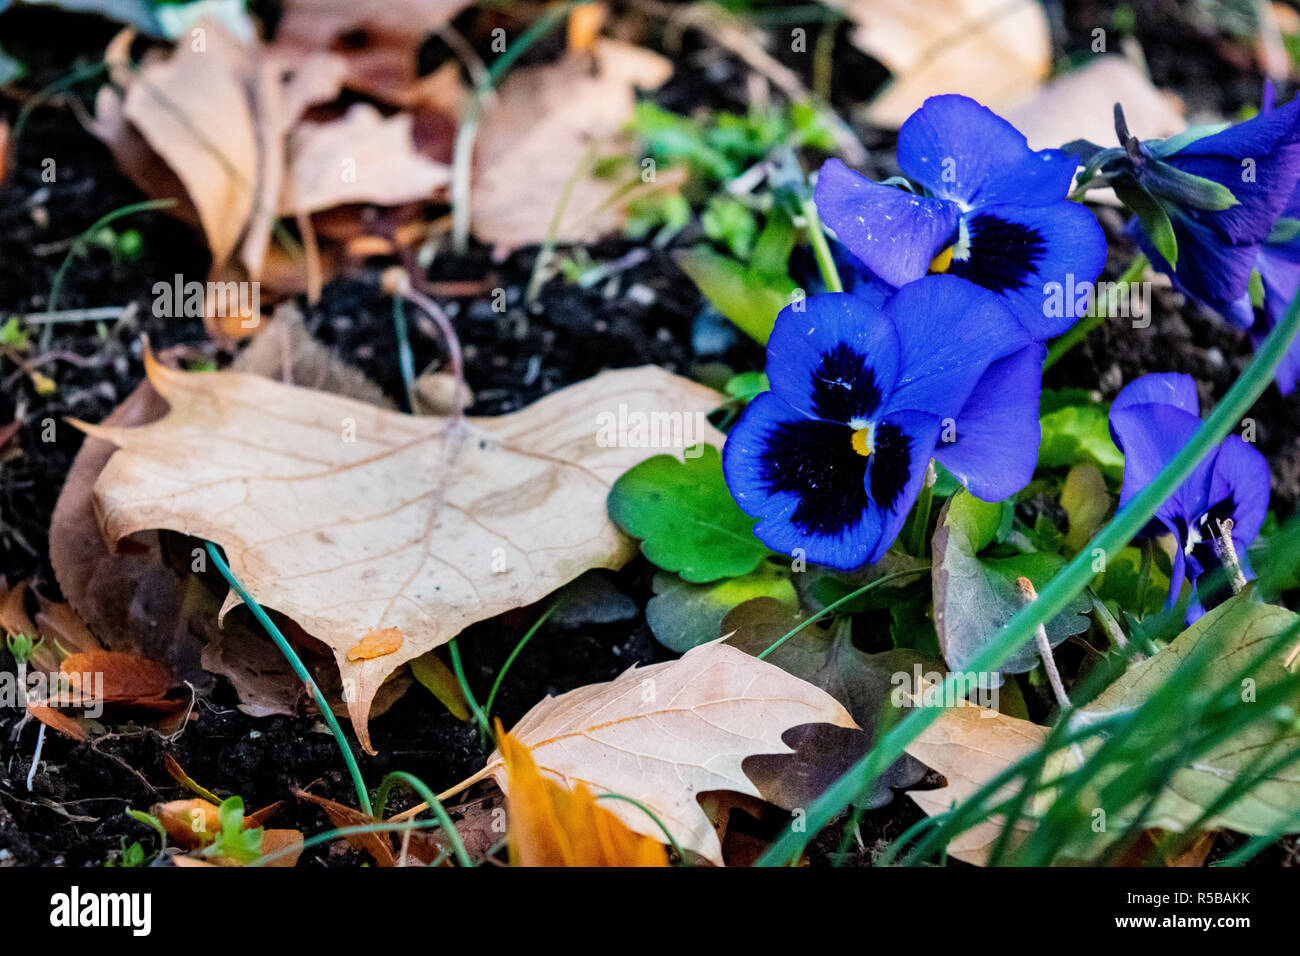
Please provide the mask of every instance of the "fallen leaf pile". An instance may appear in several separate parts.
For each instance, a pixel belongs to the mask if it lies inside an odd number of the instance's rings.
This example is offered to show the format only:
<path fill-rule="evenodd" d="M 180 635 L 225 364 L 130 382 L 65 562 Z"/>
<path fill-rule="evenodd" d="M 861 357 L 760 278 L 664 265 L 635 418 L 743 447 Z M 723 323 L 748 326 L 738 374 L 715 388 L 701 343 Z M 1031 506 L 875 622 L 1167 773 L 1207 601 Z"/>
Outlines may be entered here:
<path fill-rule="evenodd" d="M 449 168 L 417 151 L 410 113 L 383 117 L 369 104 L 357 103 L 340 116 L 325 121 L 305 120 L 308 109 L 335 100 L 349 74 L 349 61 L 325 48 L 291 52 L 238 41 L 216 22 L 203 21 L 199 36 L 183 40 L 169 56 L 150 54 L 137 70 L 125 65 L 130 32 L 116 39 L 107 56 L 118 84 L 107 84 L 99 90 L 92 129 L 109 147 L 121 167 L 147 195 L 180 201 L 173 212 L 201 227 L 213 256 L 212 280 L 273 281 L 271 234 L 278 221 L 360 202 L 390 206 L 436 198 L 451 179 Z M 257 327 L 255 315 L 220 324 L 219 330 L 235 336 Z"/>
<path fill-rule="evenodd" d="M 88 434 L 119 446 L 94 484 L 95 506 L 107 539 L 116 543 L 138 531 L 163 528 L 214 541 L 224 548 L 232 569 L 259 602 L 282 613 L 332 650 L 343 678 L 350 716 L 364 746 L 369 747 L 367 720 L 375 694 L 400 665 L 448 641 L 471 623 L 534 602 L 591 567 L 619 568 L 636 548 L 608 519 L 604 503 L 612 482 L 648 454 L 643 448 L 603 447 L 598 440 L 598 412 L 704 414 L 718 403 L 717 393 L 654 367 L 608 372 L 549 396 L 522 411 L 493 419 L 467 418 L 450 427 L 447 419 L 405 416 L 352 400 L 236 373 L 183 373 L 149 359 L 148 379 L 171 407 L 167 417 L 135 429 L 80 425 Z M 387 629 L 399 632 L 380 641 L 366 636 Z M 372 657 L 375 647 L 389 647 L 391 652 Z"/>

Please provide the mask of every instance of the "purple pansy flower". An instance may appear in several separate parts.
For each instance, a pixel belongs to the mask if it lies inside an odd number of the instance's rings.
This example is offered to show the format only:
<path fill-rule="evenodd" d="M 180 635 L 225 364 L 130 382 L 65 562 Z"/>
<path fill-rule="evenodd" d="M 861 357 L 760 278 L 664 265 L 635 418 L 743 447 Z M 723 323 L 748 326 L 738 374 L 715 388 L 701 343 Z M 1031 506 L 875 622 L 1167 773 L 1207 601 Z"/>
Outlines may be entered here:
<path fill-rule="evenodd" d="M 1038 381 L 1042 352 L 997 298 L 961 279 L 939 275 L 908 284 L 879 308 L 861 296 L 844 293 L 818 295 L 781 311 L 768 344 L 767 373 L 772 389 L 753 400 L 729 435 L 723 453 L 724 474 L 734 498 L 745 512 L 758 520 L 754 533 L 772 549 L 789 554 L 800 550 L 812 562 L 847 570 L 878 560 L 894 541 L 916 496 L 932 455 L 983 492 L 1004 498 L 1027 482 L 1038 444 Z M 1014 448 L 1032 450 L 1026 472 L 1023 457 L 1003 453 Z M 969 409 L 973 394 L 983 396 Z"/>
<path fill-rule="evenodd" d="M 1265 456 L 1237 435 L 1230 435 L 1159 508 L 1142 536 L 1173 535 L 1177 545 L 1173 554 L 1169 604 L 1175 603 L 1185 579 L 1192 581 L 1193 593 L 1188 613 L 1188 622 L 1204 614 L 1203 595 L 1197 592 L 1197 583 L 1206 572 L 1221 565 L 1215 546 L 1224 521 L 1231 519 L 1231 538 L 1243 572 L 1253 577 L 1245 552 L 1266 519 L 1271 479 Z M 1120 500 L 1121 507 L 1147 486 L 1187 443 L 1201 424 L 1196 388 L 1192 377 L 1180 373 L 1147 374 L 1126 386 L 1113 403 L 1109 416 L 1112 437 L 1124 455 L 1124 477 Z"/>
<path fill-rule="evenodd" d="M 1094 282 L 1105 262 L 1106 246 L 1102 230 L 1088 209 L 1066 199 L 1077 164 L 1076 158 L 1059 150 L 1031 150 L 1024 136 L 1005 120 L 966 96 L 933 96 L 901 126 L 898 142 L 898 166 L 925 191 L 920 193 L 871 181 L 832 159 L 822 167 L 814 194 L 819 214 L 850 252 L 882 281 L 895 288 L 934 272 L 967 279 L 1000 297 L 1033 338 L 1039 342 L 1065 331 L 1079 318 L 1069 310 L 1057 315 L 1047 306 L 1051 288 L 1079 288 Z"/>

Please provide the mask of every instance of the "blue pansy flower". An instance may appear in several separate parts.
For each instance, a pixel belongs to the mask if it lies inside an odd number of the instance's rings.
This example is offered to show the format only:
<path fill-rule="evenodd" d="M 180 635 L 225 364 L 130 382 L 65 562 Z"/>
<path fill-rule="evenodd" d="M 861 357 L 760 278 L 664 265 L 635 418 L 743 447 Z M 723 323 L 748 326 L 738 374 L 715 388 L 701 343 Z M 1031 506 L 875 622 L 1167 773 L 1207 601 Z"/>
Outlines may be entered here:
<path fill-rule="evenodd" d="M 1222 536 L 1223 522 L 1231 519 L 1231 537 L 1243 573 L 1252 577 L 1245 551 L 1265 521 L 1270 491 L 1270 474 L 1265 456 L 1237 435 L 1229 436 L 1160 507 L 1142 535 L 1146 537 L 1173 536 L 1176 543 L 1173 555 L 1169 603 L 1175 602 L 1186 579 L 1194 585 L 1188 613 L 1189 622 L 1204 613 L 1204 595 L 1197 592 L 1197 583 L 1206 572 L 1222 566 L 1214 542 Z M 1146 374 L 1125 387 L 1113 403 L 1109 418 L 1112 437 L 1124 455 L 1124 477 L 1120 500 L 1121 507 L 1147 486 L 1189 441 L 1201 424 L 1196 387 L 1192 378 L 1181 373 Z"/>
<path fill-rule="evenodd" d="M 1000 297 L 1034 339 L 1040 341 L 1066 331 L 1079 317 L 1072 308 L 1052 309 L 1048 302 L 1075 301 L 1069 290 L 1092 285 L 1104 266 L 1107 246 L 1101 228 L 1087 208 L 1066 199 L 1078 161 L 1060 150 L 1031 150 L 1024 136 L 1005 120 L 966 96 L 944 95 L 929 98 L 901 127 L 898 140 L 898 166 L 925 191 L 919 193 L 870 180 L 832 159 L 822 167 L 814 194 L 819 214 L 846 247 L 878 278 L 896 288 L 930 273 L 950 274 L 973 282 Z"/>
<path fill-rule="evenodd" d="M 1138 215 L 1129 228 L 1155 267 L 1170 276 L 1178 288 L 1246 330 L 1255 322 L 1248 291 L 1260 246 L 1269 238 L 1300 181 L 1300 100 L 1295 100 L 1274 111 L 1268 101 L 1261 116 L 1216 132 L 1194 129 L 1168 140 L 1140 142 L 1128 134 L 1119 113 L 1117 123 L 1127 154 L 1106 178 Z M 1157 232 L 1170 229 L 1176 244 L 1174 263 L 1160 251 L 1163 245 Z"/>
<path fill-rule="evenodd" d="M 844 293 L 818 295 L 781 311 L 768 344 L 767 373 L 772 389 L 753 400 L 729 435 L 723 450 L 723 468 L 730 490 L 743 511 L 758 520 L 754 533 L 772 549 L 789 554 L 801 551 L 812 562 L 848 571 L 879 559 L 894 541 L 920 488 L 930 458 L 952 454 L 954 473 L 976 472 L 980 488 L 997 490 L 1028 479 L 1019 462 L 1005 474 L 1001 445 L 1038 447 L 1037 391 L 1028 397 L 1029 381 L 1037 381 L 1040 350 L 1021 357 L 1032 341 L 998 299 L 960 278 L 940 276 L 909 283 L 879 308 L 861 296 Z M 965 428 L 954 423 L 977 387 L 988 375 L 1009 383 L 1000 402 L 996 383 L 984 385 L 984 398 Z M 1010 414 L 1004 405 L 1021 398 L 1027 407 Z"/>

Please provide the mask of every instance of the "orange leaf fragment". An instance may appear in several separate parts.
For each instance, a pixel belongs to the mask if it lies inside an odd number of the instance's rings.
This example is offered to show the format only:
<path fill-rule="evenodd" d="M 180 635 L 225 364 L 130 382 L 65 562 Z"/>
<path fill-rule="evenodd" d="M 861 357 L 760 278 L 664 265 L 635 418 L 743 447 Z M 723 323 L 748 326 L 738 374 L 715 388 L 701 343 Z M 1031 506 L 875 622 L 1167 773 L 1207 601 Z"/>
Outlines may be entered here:
<path fill-rule="evenodd" d="M 398 627 L 388 627 L 370 631 L 348 651 L 348 661 L 372 660 L 389 655 L 400 649 L 404 641 L 403 634 Z"/>
<path fill-rule="evenodd" d="M 509 844 L 511 865 L 531 867 L 559 866 L 578 867 L 662 867 L 668 865 L 666 850 L 660 842 L 632 831 L 612 813 L 599 805 L 589 788 L 579 783 L 572 792 L 558 785 L 540 772 L 527 747 L 508 734 L 500 733 L 499 744 L 509 779 Z"/>

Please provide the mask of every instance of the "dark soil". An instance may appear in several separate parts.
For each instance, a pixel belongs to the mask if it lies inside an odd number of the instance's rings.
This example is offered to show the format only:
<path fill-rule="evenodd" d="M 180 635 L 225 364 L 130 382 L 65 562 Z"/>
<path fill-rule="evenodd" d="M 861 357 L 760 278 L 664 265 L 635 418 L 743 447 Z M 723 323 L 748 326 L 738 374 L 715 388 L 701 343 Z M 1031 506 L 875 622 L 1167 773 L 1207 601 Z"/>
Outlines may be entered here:
<path fill-rule="evenodd" d="M 299 787 L 349 803 L 352 789 L 331 737 L 313 716 L 253 719 L 236 710 L 233 689 L 222 681 L 185 732 L 170 742 L 152 730 L 123 726 L 113 735 L 82 745 L 50 733 L 31 794 L 24 786 L 36 734 L 30 726 L 16 743 L 8 737 L 18 712 L 0 715 L 0 863 L 94 865 L 115 857 L 122 837 L 152 845 L 152 836 L 122 811 L 185 795 L 163 768 L 170 753 L 194 780 L 222 795 L 240 794 L 250 809 L 285 800 L 270 825 L 318 833 L 329 827 L 322 811 L 291 796 Z M 141 232 L 144 255 L 134 263 L 114 263 L 106 249 L 90 248 L 70 271 L 58 307 L 137 306 L 127 322 L 57 324 L 41 350 L 40 370 L 58 382 L 57 393 L 42 397 L 6 363 L 0 399 L 0 426 L 18 419 L 17 454 L 0 455 L 0 571 L 11 583 L 30 579 L 46 597 L 59 597 L 45 542 L 53 505 L 82 437 L 64 418 L 99 421 L 142 379 L 141 336 L 158 348 L 188 344 L 194 358 L 228 359 L 210 345 L 199 321 L 152 316 L 152 284 L 162 278 L 205 275 L 208 253 L 190 231 L 162 213 L 144 213 L 117 224 Z M 656 251 L 606 286 L 587 291 L 558 280 L 545 285 L 535 310 L 522 305 L 536 253 L 527 249 L 499 263 L 478 247 L 464 257 L 440 256 L 425 278 L 429 283 L 471 280 L 506 289 L 508 311 L 492 312 L 489 294 L 444 301 L 464 348 L 475 414 L 501 414 L 605 368 L 651 363 L 717 383 L 724 370 L 760 369 L 762 351 L 735 334 L 718 343 L 713 325 L 701 325 L 701 299 L 664 252 Z M 42 108 L 31 113 L 0 196 L 0 316 L 43 311 L 67 245 L 102 215 L 142 198 L 67 108 Z M 1163 292 L 1151 328 L 1137 331 L 1117 323 L 1095 333 L 1047 375 L 1047 387 L 1093 387 L 1110 399 L 1126 381 L 1148 371 L 1184 371 L 1200 381 L 1205 404 L 1220 398 L 1252 355 L 1248 340 Z M 651 568 L 641 559 L 609 578 L 638 608 L 634 617 L 611 623 L 548 624 L 511 669 L 495 708 L 507 727 L 543 696 L 614 677 L 630 665 L 669 658 L 644 624 Z M 1222 40 L 1187 26 L 1175 3 L 1138 3 L 1138 31 L 1157 83 L 1175 88 L 1200 109 L 1230 113 L 1258 98 L 1259 79 L 1224 59 Z M 474 772 L 485 760 L 476 735 L 418 686 L 372 726 L 378 756 L 361 759 L 372 786 L 390 769 L 410 770 L 438 791 Z M 402 390 L 389 303 L 374 271 L 332 282 L 306 317 L 309 329 L 400 401 Z M 675 77 L 658 95 L 665 107 L 688 111 L 701 105 L 744 110 L 745 66 L 688 32 Z M 34 89 L 98 58 L 112 30 L 91 18 L 73 18 L 31 8 L 3 22 L 53 39 L 35 61 Z M 1288 515 L 1300 493 L 1300 396 L 1284 400 L 1272 389 L 1257 404 L 1258 445 L 1273 465 L 1275 508 Z M 514 644 L 542 610 L 534 606 L 474 626 L 459 639 L 470 683 L 481 700 Z M 845 857 L 838 856 L 842 829 L 833 826 L 812 845 L 811 862 L 861 864 L 921 816 L 914 804 L 904 798 L 866 816 Z M 862 101 L 886 76 L 880 66 L 851 48 L 842 26 L 837 37 L 835 103 L 845 108 Z M 1093 25 L 1110 25 L 1110 3 L 1049 4 L 1057 16 L 1059 55 L 1086 50 Z M 305 855 L 304 864 L 355 865 L 363 859 L 349 849 L 318 847 Z M 416 369 L 440 358 L 438 342 L 415 335 Z M 597 261 L 616 260 L 634 245 L 616 240 L 588 250 Z M 759 835 L 774 833 L 778 817 L 735 824 Z M 776 54 L 806 73 L 807 58 L 789 56 L 778 42 Z M 1117 246 L 1108 276 L 1120 272 L 1128 254 Z M 888 139 L 873 131 L 864 135 L 870 148 L 888 148 Z M 41 181 L 45 158 L 57 163 L 56 181 Z M 48 419 L 57 423 L 53 443 L 40 438 Z M 5 119 L 16 121 L 16 104 L 0 101 Z M 0 669 L 14 667 L 0 651 Z"/>

